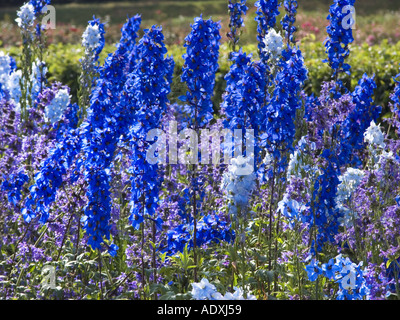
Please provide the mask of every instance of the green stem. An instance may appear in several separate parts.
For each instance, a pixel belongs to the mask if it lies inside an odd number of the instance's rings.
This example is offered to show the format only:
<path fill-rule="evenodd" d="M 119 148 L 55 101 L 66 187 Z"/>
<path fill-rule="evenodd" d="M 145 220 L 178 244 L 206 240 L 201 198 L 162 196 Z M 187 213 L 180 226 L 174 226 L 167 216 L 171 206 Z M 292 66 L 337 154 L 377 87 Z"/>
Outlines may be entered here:
<path fill-rule="evenodd" d="M 101 256 L 101 252 L 98 248 L 98 264 L 99 268 L 100 284 L 100 294 L 101 300 L 104 300 L 103 292 L 102 275 L 102 265 Z"/>

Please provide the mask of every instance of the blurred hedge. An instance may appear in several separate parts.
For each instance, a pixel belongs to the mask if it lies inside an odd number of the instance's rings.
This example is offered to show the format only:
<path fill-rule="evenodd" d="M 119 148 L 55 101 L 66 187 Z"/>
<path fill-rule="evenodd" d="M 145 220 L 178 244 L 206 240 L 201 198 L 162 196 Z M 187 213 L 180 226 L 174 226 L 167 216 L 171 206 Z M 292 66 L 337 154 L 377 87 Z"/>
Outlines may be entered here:
<path fill-rule="evenodd" d="M 51 0 L 51 4 L 63 4 L 74 3 L 85 4 L 89 4 L 93 3 L 94 4 L 110 2 L 110 0 Z M 11 7 L 9 6 L 15 7 L 23 5 L 28 0 L 0 0 L 0 7 Z M 112 0 L 112 2 L 128 2 L 132 3 L 143 2 L 143 0 Z M 153 2 L 165 2 L 170 0 L 153 0 Z M 186 0 L 172 0 L 175 2 L 184 2 L 188 0 Z M 214 1 L 212 0 L 201 0 L 204 1 Z"/>

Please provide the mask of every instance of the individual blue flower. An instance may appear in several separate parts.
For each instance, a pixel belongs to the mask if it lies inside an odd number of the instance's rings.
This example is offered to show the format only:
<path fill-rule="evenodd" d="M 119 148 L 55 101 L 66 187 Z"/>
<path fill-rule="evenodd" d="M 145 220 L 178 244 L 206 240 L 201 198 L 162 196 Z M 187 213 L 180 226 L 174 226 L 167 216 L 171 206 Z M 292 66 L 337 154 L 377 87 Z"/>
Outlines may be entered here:
<path fill-rule="evenodd" d="M 113 244 L 111 244 L 108 248 L 108 253 L 113 257 L 115 257 L 119 248 L 118 247 L 117 245 Z"/>
<path fill-rule="evenodd" d="M 397 195 L 395 198 L 395 200 L 398 206 L 400 207 L 400 195 Z"/>
<path fill-rule="evenodd" d="M 308 279 L 313 282 L 317 280 L 318 276 L 322 274 L 322 269 L 319 267 L 318 262 L 316 259 L 312 259 L 310 263 L 304 267 L 307 273 Z"/>
<path fill-rule="evenodd" d="M 289 219 L 289 225 L 292 229 L 293 228 L 296 221 L 300 221 L 301 219 L 301 215 L 306 208 L 306 206 L 302 204 L 295 200 L 291 199 L 286 195 L 285 195 L 283 199 L 278 203 L 278 210 L 281 214 Z"/>
<path fill-rule="evenodd" d="M 324 276 L 329 279 L 334 279 L 334 278 L 336 274 L 339 270 L 339 268 L 335 262 L 335 260 L 334 259 L 330 259 L 327 263 L 322 264 L 321 268 Z"/>

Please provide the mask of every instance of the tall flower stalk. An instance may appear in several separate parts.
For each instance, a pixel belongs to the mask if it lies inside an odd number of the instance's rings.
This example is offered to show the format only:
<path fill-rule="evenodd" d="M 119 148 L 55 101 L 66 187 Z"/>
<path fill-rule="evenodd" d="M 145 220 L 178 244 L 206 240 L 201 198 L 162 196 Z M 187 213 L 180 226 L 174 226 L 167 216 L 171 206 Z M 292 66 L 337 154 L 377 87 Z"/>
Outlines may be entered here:
<path fill-rule="evenodd" d="M 283 18 L 281 22 L 282 26 L 285 31 L 285 37 L 288 44 L 290 43 L 295 44 L 295 33 L 297 30 L 296 26 L 295 26 L 297 10 L 298 8 L 298 4 L 296 0 L 285 0 L 283 4 L 284 8 L 285 8 L 286 14 Z"/>
<path fill-rule="evenodd" d="M 145 244 L 144 229 L 148 221 L 151 226 L 151 238 L 153 242 L 151 264 L 153 271 L 153 281 L 156 282 L 157 275 L 156 250 L 155 244 L 157 231 L 161 228 L 162 218 L 155 215 L 160 204 L 160 193 L 163 180 L 163 173 L 160 166 L 162 151 L 158 150 L 159 159 L 152 159 L 147 155 L 150 145 L 147 134 L 152 130 L 160 129 L 162 117 L 166 114 L 169 101 L 167 97 L 170 92 L 174 63 L 171 57 L 166 56 L 167 50 L 165 46 L 161 27 L 153 26 L 149 29 L 144 30 L 144 34 L 137 47 L 137 57 L 138 61 L 133 71 L 129 76 L 125 88 L 127 96 L 134 108 L 133 123 L 129 131 L 132 154 L 131 159 L 132 163 L 129 170 L 132 175 L 131 181 L 132 193 L 130 204 L 131 213 L 129 219 L 133 227 L 141 232 L 141 251 L 142 285 L 143 293 L 145 288 L 144 257 Z"/>
<path fill-rule="evenodd" d="M 345 73 L 350 74 L 350 70 L 351 66 L 344 61 L 350 54 L 349 46 L 354 40 L 352 30 L 352 24 L 348 26 L 343 23 L 348 13 L 345 9 L 348 7 L 354 7 L 355 0 L 334 0 L 334 2 L 330 7 L 328 19 L 330 23 L 327 27 L 328 36 L 325 41 L 326 52 L 328 56 L 324 61 L 328 63 L 333 72 L 332 76 L 336 82 L 339 78 L 340 74 Z M 354 19 L 352 23 L 355 23 Z"/>
<path fill-rule="evenodd" d="M 232 48 L 232 52 L 236 52 L 242 26 L 244 28 L 244 21 L 243 16 L 247 14 L 248 8 L 246 5 L 246 0 L 229 0 L 228 9 L 230 17 L 230 21 L 229 26 L 230 30 L 227 35 L 231 42 L 230 43 Z"/>
<path fill-rule="evenodd" d="M 264 39 L 270 31 L 270 30 L 274 28 L 276 24 L 276 19 L 279 14 L 279 9 L 280 3 L 276 0 L 259 0 L 255 2 L 256 12 L 256 16 L 255 20 L 257 21 L 257 35 L 259 54 L 263 63 L 267 64 L 269 57 L 263 49 L 265 48 Z"/>
<path fill-rule="evenodd" d="M 81 122 L 85 118 L 87 113 L 86 110 L 89 106 L 92 89 L 94 85 L 94 81 L 97 75 L 98 71 L 97 63 L 99 58 L 99 55 L 103 49 L 105 43 L 104 34 L 105 34 L 104 25 L 100 20 L 93 17 L 93 20 L 89 21 L 88 25 L 85 30 L 82 36 L 82 45 L 86 51 L 82 60 L 81 59 L 82 71 L 79 80 L 80 85 L 78 94 L 79 98 L 79 104 L 81 108 L 79 118 L 80 116 Z"/>
<path fill-rule="evenodd" d="M 28 108 L 32 107 L 33 102 L 30 93 L 32 89 L 31 77 L 32 71 L 32 64 L 34 60 L 33 50 L 34 36 L 34 30 L 33 30 L 35 18 L 35 7 L 29 3 L 25 3 L 20 9 L 17 13 L 18 17 L 16 20 L 21 31 L 23 48 L 22 49 L 22 74 L 20 80 L 21 93 L 20 104 L 22 118 L 25 123 L 28 119 Z"/>
<path fill-rule="evenodd" d="M 213 117 L 213 106 L 212 99 L 215 82 L 215 74 L 218 68 L 218 62 L 220 41 L 221 37 L 219 33 L 221 26 L 219 22 L 215 22 L 210 19 L 204 20 L 201 15 L 200 17 L 195 18 L 190 34 L 185 39 L 186 52 L 183 56 L 184 62 L 183 71 L 181 79 L 187 86 L 187 91 L 185 96 L 181 97 L 187 104 L 190 111 L 191 118 L 189 124 L 196 133 L 201 128 L 205 128 Z M 196 164 L 192 164 L 188 174 L 191 188 L 190 201 L 192 208 L 192 218 L 194 223 L 193 238 L 194 244 L 193 248 L 194 262 L 197 267 L 197 238 L 197 223 L 201 207 L 201 193 L 199 179 L 196 172 Z M 197 268 L 195 268 L 195 281 L 197 281 Z"/>

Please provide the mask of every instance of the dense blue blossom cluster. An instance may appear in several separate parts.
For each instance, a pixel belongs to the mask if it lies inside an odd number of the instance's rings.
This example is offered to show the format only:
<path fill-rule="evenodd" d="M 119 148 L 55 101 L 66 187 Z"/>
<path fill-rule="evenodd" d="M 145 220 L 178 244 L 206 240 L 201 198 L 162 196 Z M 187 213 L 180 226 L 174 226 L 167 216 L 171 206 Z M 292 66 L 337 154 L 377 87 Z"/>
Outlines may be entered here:
<path fill-rule="evenodd" d="M 201 17 L 196 17 L 190 33 L 185 39 L 186 52 L 183 56 L 184 62 L 182 73 L 181 80 L 187 84 L 188 92 L 181 99 L 188 104 L 189 113 L 192 117 L 193 127 L 196 128 L 201 127 L 208 123 L 213 118 L 213 108 L 212 99 L 215 82 L 215 74 L 218 68 L 219 49 L 221 37 L 219 33 L 221 26 L 219 22 L 215 22 L 210 19 L 205 20 Z"/>
<path fill-rule="evenodd" d="M 24 184 L 29 181 L 29 177 L 23 172 L 19 172 L 19 173 L 15 175 L 13 174 L 10 175 L 7 180 L 4 180 L 1 186 L 2 190 L 7 191 L 8 201 L 15 206 L 16 205 L 20 202 L 21 198 L 21 190 Z"/>
<path fill-rule="evenodd" d="M 339 228 L 339 224 L 340 212 L 336 208 L 336 199 L 337 187 L 339 183 L 339 177 L 340 173 L 336 155 L 331 149 L 326 149 L 322 152 L 321 156 L 325 163 L 321 167 L 321 173 L 316 179 L 314 187 L 314 192 L 312 196 L 312 204 L 310 203 L 312 210 L 309 217 L 311 220 L 310 224 L 316 227 L 315 233 L 316 232 L 311 249 L 312 253 L 320 252 L 322 250 L 324 243 L 328 242 L 335 243 L 335 236 L 338 232 Z"/>
<path fill-rule="evenodd" d="M 133 17 L 128 19 L 126 23 L 122 26 L 121 33 L 122 35 L 120 41 L 117 45 L 120 54 L 126 56 L 125 58 L 129 61 L 126 66 L 126 70 L 125 73 L 128 74 L 132 72 L 136 62 L 137 56 L 136 41 L 141 22 L 141 15 L 136 15 Z"/>
<path fill-rule="evenodd" d="M 197 222 L 196 228 L 197 232 L 196 237 L 196 245 L 200 247 L 214 243 L 219 243 L 223 241 L 229 243 L 235 238 L 235 233 L 227 222 L 222 220 L 217 216 L 211 215 L 203 216 L 202 219 Z M 186 246 L 189 250 L 193 248 L 194 245 L 193 240 L 194 224 L 192 222 L 188 224 L 181 224 L 176 228 L 167 231 L 167 239 L 165 245 L 165 249 L 161 251 L 167 252 L 169 255 L 173 255 L 178 252 L 182 252 Z"/>
<path fill-rule="evenodd" d="M 43 9 L 46 5 L 50 5 L 51 1 L 52 0 L 30 0 L 29 3 L 34 7 L 35 15 L 37 15 L 37 16 L 41 14 Z"/>
<path fill-rule="evenodd" d="M 364 275 L 364 271 L 362 268 L 362 261 L 357 265 L 351 261 L 348 257 L 344 258 L 341 254 L 332 259 L 320 266 L 318 260 L 312 259 L 310 264 L 306 266 L 306 269 L 308 277 L 311 281 L 316 281 L 319 276 L 323 276 L 330 280 L 332 280 L 338 284 L 337 300 L 361 300 L 368 296 L 369 292 Z"/>
<path fill-rule="evenodd" d="M 363 141 L 364 137 L 363 134 L 370 125 L 371 121 L 376 122 L 381 112 L 382 107 L 374 105 L 373 97 L 376 84 L 373 77 L 369 77 L 365 73 L 361 79 L 360 79 L 358 84 L 352 93 L 352 101 L 355 106 L 343 123 L 341 129 L 343 138 L 342 143 L 343 152 L 341 158 L 343 162 L 351 163 L 350 162 L 360 163 L 359 157 L 357 155 L 357 151 L 362 149 L 364 145 Z"/>
<path fill-rule="evenodd" d="M 84 227 L 90 236 L 88 243 L 94 249 L 100 249 L 104 238 L 110 239 L 110 227 L 109 223 L 111 215 L 110 196 L 110 184 L 111 178 L 110 169 L 118 141 L 122 133 L 126 133 L 127 128 L 132 124 L 132 113 L 135 109 L 135 105 L 128 105 L 122 102 L 123 90 L 125 82 L 127 66 L 131 61 L 124 48 L 126 33 L 123 34 L 121 43 L 117 46 L 117 50 L 106 58 L 104 65 L 100 70 L 100 76 L 93 91 L 90 107 L 88 111 L 87 121 L 83 125 L 85 161 L 85 179 L 88 183 L 87 195 L 88 201 L 83 219 Z M 125 28 L 131 27 L 132 39 L 137 34 L 141 19 L 137 16 L 132 18 L 125 24 Z"/>
<path fill-rule="evenodd" d="M 267 148 L 268 153 L 273 156 L 277 165 L 278 172 L 286 168 L 288 160 L 288 152 L 293 151 L 294 146 L 295 126 L 294 122 L 296 114 L 296 110 L 302 106 L 302 102 L 300 94 L 304 83 L 307 78 L 308 71 L 305 67 L 301 51 L 295 47 L 288 47 L 282 54 L 282 59 L 280 62 L 280 70 L 277 74 L 274 80 L 275 86 L 273 95 L 265 111 L 265 121 L 264 125 L 265 129 L 264 141 Z"/>
<path fill-rule="evenodd" d="M 265 69 L 264 64 L 252 60 L 252 54 L 246 55 L 241 48 L 238 52 L 232 53 L 231 58 L 233 62 L 228 73 L 225 77 L 227 84 L 221 108 L 225 114 L 225 127 L 232 130 L 237 129 L 242 129 L 245 136 L 246 129 L 250 129 L 254 130 L 254 136 L 257 137 L 263 128 L 263 121 L 262 110 L 265 103 L 269 98 L 265 97 Z M 260 144 L 256 143 L 254 153 L 258 156 L 260 149 Z"/>
<path fill-rule="evenodd" d="M 132 166 L 129 170 L 133 176 L 132 181 L 131 215 L 129 219 L 136 230 L 139 227 L 145 216 L 153 217 L 158 206 L 159 198 L 160 185 L 162 178 L 159 174 L 157 164 L 153 164 L 146 160 L 146 154 L 149 144 L 147 140 L 147 134 L 149 130 L 160 127 L 162 117 L 166 111 L 172 78 L 172 74 L 174 66 L 173 60 L 169 57 L 165 57 L 167 50 L 163 42 L 164 38 L 161 27 L 157 27 L 153 26 L 150 30 L 144 30 L 145 34 L 139 43 L 137 48 L 138 54 L 138 62 L 132 74 L 128 79 L 126 84 L 127 94 L 130 98 L 130 103 L 135 107 L 134 116 L 134 124 L 130 130 L 130 134 L 132 154 Z"/>

